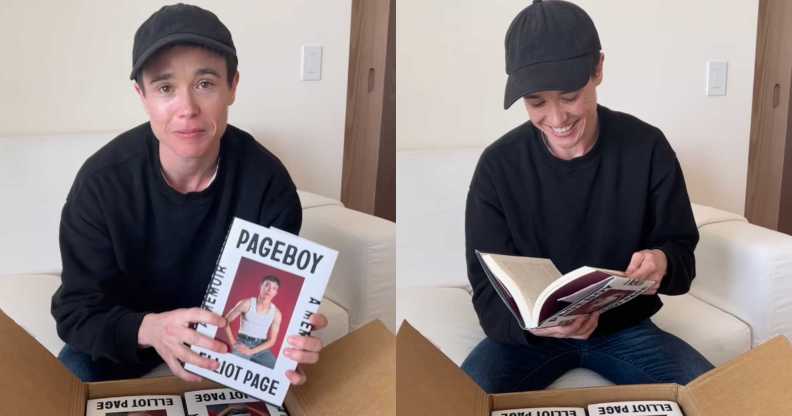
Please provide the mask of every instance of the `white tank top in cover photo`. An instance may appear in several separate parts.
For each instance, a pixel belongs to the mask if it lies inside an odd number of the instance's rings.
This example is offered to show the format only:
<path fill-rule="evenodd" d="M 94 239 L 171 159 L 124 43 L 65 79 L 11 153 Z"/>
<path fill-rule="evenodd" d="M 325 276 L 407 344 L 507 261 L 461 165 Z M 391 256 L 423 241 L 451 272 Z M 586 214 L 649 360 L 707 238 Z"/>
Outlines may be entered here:
<path fill-rule="evenodd" d="M 253 338 L 267 339 L 269 336 L 269 331 L 277 310 L 276 306 L 271 303 L 266 313 L 257 313 L 257 298 L 253 298 L 250 298 L 249 309 L 242 314 L 241 323 L 239 332 Z"/>

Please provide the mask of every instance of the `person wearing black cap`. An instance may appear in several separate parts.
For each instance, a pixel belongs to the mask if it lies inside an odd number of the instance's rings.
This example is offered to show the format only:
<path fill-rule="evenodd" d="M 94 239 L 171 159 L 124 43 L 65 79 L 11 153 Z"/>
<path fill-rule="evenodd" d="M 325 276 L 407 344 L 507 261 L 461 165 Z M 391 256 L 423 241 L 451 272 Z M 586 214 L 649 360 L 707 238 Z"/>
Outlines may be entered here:
<path fill-rule="evenodd" d="M 135 33 L 131 76 L 149 121 L 119 135 L 85 162 L 72 185 L 61 215 L 60 240 L 63 266 L 61 286 L 52 298 L 52 310 L 60 337 L 67 343 L 58 358 L 84 382 L 141 376 L 163 362 L 180 378 L 190 381 L 201 379 L 185 371 L 181 364 L 187 362 L 214 370 L 219 363 L 193 353 L 186 344 L 193 344 L 226 353 L 226 345 L 196 333 L 191 325 L 201 322 L 224 327 L 225 319 L 199 307 L 233 216 L 298 234 L 301 224 L 301 208 L 295 186 L 281 162 L 247 133 L 227 123 L 228 107 L 233 103 L 239 79 L 236 50 L 229 30 L 213 13 L 195 6 L 179 4 L 163 7 L 144 22 Z M 283 353 L 300 363 L 317 362 L 321 343 L 316 337 L 293 337 Z M 309 320 L 317 330 L 327 325 L 325 316 L 316 313 Z M 300 372 L 288 371 L 287 378 L 293 383 L 303 383 L 306 377 Z"/>
<path fill-rule="evenodd" d="M 671 147 L 660 130 L 632 116 L 597 105 L 596 87 L 602 82 L 604 59 L 597 30 L 587 13 L 574 4 L 560 0 L 536 1 L 518 14 L 509 27 L 505 40 L 507 80 L 504 103 L 505 109 L 521 98 L 530 120 L 501 137 L 483 152 L 471 182 L 466 205 L 466 254 L 474 306 L 486 337 L 470 354 L 461 367 L 489 393 L 544 389 L 567 371 L 580 366 L 595 371 L 616 384 L 671 382 L 685 384 L 713 366 L 686 342 L 655 327 L 649 318 L 663 306 L 657 293 L 676 295 L 686 293 L 695 274 L 694 249 L 699 239 L 681 169 Z M 654 284 L 649 293 L 603 314 L 581 315 L 568 326 L 523 331 L 489 283 L 473 251 L 550 258 L 563 274 L 583 265 L 625 270 L 628 277 L 649 280 Z"/>

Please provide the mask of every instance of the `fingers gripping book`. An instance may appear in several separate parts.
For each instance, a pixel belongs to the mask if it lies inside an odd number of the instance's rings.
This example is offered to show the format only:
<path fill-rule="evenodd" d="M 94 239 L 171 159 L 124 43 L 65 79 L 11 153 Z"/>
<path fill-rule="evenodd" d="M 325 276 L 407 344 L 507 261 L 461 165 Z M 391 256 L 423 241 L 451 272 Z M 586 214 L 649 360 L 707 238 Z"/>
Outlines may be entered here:
<path fill-rule="evenodd" d="M 312 327 L 307 320 L 313 313 L 317 312 L 337 256 L 336 251 L 280 230 L 264 227 L 235 217 L 231 226 L 201 307 L 226 318 L 227 326 L 221 329 L 209 324 L 199 324 L 196 329 L 200 333 L 229 345 L 229 353 L 219 353 L 194 345 L 190 347 L 200 355 L 219 362 L 219 367 L 214 371 L 186 363 L 184 369 L 264 401 L 280 406 L 290 385 L 285 373 L 296 368 L 297 363 L 283 353 L 289 336 L 310 334 Z"/>
<path fill-rule="evenodd" d="M 646 291 L 653 284 L 649 281 L 632 279 L 625 277 L 623 272 L 586 266 L 581 267 L 562 276 L 550 259 L 484 253 L 477 250 L 476 254 L 485 273 L 496 291 L 523 329 L 540 328 L 564 325 L 574 320 L 578 315 L 592 313 L 596 311 L 604 312 L 627 302 Z"/>

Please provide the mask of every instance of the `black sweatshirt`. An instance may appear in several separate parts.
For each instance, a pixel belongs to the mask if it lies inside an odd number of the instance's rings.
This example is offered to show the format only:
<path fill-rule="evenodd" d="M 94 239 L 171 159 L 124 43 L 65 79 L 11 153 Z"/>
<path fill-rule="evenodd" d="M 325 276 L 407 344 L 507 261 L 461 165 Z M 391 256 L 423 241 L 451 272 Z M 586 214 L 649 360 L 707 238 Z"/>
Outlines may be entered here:
<path fill-rule="evenodd" d="M 120 363 L 136 363 L 141 358 L 136 336 L 145 313 L 200 306 L 233 216 L 267 226 L 273 226 L 297 235 L 301 225 L 301 207 L 295 187 L 282 163 L 248 134 L 229 125 L 221 140 L 219 169 L 213 182 L 204 191 L 182 194 L 168 186 L 161 173 L 158 145 L 149 124 L 145 123 L 118 136 L 88 159 L 78 173 L 63 208 L 60 227 L 60 244 L 63 267 L 62 284 L 52 298 L 52 310 L 60 337 L 75 349 Z"/>
<path fill-rule="evenodd" d="M 466 210 L 466 253 L 469 279 L 472 285 L 474 306 L 485 334 L 495 341 L 513 344 L 532 343 L 536 337 L 521 328 L 492 287 L 474 254 L 474 250 L 524 256 L 550 258 L 562 274 L 584 265 L 624 270 L 637 250 L 658 248 L 667 255 L 668 269 L 659 289 L 660 293 L 672 295 L 687 293 L 695 273 L 694 249 L 699 238 L 680 166 L 672 149 L 660 130 L 631 116 L 599 106 L 597 111 L 600 125 L 599 139 L 587 154 L 568 161 L 555 158 L 546 147 L 537 128 L 529 121 L 514 129 L 492 144 L 483 152 L 470 185 Z M 643 295 L 602 315 L 593 336 L 607 334 L 633 325 L 657 312 L 662 305 L 658 295 Z"/>

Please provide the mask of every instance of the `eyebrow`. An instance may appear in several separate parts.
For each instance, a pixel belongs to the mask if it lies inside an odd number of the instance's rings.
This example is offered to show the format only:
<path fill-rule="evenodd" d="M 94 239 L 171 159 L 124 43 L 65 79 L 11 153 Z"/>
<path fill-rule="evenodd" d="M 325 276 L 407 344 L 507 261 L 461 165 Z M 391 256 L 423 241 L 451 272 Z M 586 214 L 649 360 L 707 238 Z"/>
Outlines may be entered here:
<path fill-rule="evenodd" d="M 211 68 L 200 68 L 195 71 L 195 76 L 208 75 L 212 75 L 218 78 L 221 77 L 217 71 Z M 161 81 L 170 79 L 174 77 L 173 73 L 169 72 L 158 74 L 158 75 L 152 78 L 149 82 L 151 84 Z"/>

